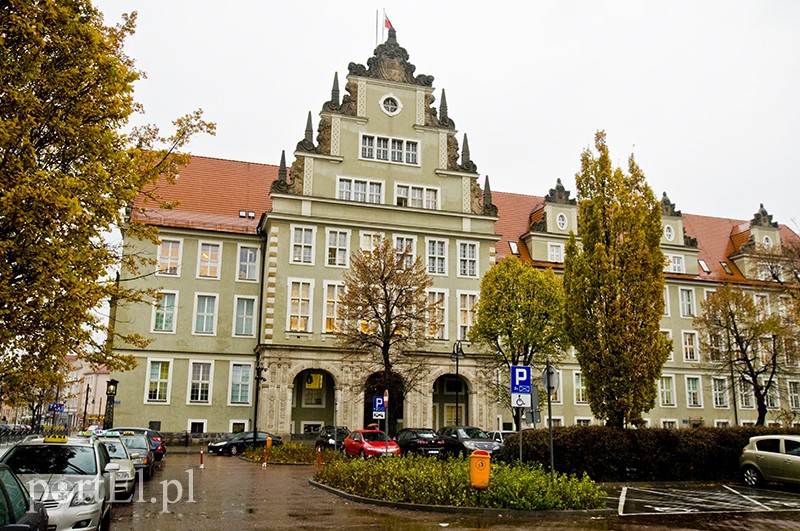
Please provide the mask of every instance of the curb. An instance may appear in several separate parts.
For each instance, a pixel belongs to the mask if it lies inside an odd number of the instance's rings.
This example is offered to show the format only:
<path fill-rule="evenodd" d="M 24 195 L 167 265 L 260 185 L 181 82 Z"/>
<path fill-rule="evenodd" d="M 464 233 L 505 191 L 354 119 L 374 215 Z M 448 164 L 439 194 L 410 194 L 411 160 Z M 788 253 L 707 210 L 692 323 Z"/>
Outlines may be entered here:
<path fill-rule="evenodd" d="M 354 502 L 392 508 L 439 513 L 459 514 L 472 516 L 505 517 L 520 519 L 528 519 L 538 517 L 554 516 L 571 517 L 579 516 L 596 518 L 610 516 L 616 513 L 609 508 L 588 510 L 526 510 L 449 506 L 416 504 L 404 502 L 393 502 L 354 495 L 317 482 L 310 478 L 308 484 Z"/>

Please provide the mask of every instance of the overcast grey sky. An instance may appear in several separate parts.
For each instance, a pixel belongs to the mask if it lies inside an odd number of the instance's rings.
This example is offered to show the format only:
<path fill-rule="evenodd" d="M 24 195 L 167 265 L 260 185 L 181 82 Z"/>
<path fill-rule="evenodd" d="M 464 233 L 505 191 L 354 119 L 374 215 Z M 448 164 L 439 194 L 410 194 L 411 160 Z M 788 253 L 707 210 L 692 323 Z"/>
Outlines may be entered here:
<path fill-rule="evenodd" d="M 309 110 L 316 128 L 321 104 L 329 98 L 334 72 L 338 72 L 342 90 L 350 61 L 365 64 L 376 46 L 376 10 L 382 27 L 384 9 L 418 74 L 433 75 L 437 108 L 442 88 L 446 90 L 449 115 L 456 123 L 459 141 L 467 133 L 471 156 L 482 176 L 488 174 L 493 190 L 544 196 L 559 177 L 572 194 L 581 151 L 592 144 L 595 131 L 604 128 L 614 164 L 625 167 L 632 152 L 658 198 L 665 190 L 678 209 L 688 213 L 749 220 L 762 202 L 775 219 L 798 231 L 800 183 L 800 2 L 792 0 L 618 1 L 439 2 L 406 0 L 379 5 L 365 1 L 332 2 L 312 0 L 297 2 L 174 0 L 94 0 L 110 25 L 119 22 L 121 12 L 138 11 L 138 32 L 128 40 L 127 51 L 148 77 L 136 85 L 136 97 L 147 113 L 135 121 L 168 126 L 173 118 L 199 107 L 219 126 L 216 137 L 198 137 L 189 147 L 193 154 L 277 165 L 284 148 L 288 157 L 303 135 Z"/>

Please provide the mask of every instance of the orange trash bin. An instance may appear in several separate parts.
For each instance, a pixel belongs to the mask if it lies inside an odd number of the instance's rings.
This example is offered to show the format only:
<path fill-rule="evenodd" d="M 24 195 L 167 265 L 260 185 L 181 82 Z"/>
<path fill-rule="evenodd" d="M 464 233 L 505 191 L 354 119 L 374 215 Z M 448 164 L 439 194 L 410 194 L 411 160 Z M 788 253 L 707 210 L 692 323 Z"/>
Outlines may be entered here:
<path fill-rule="evenodd" d="M 489 479 L 491 456 L 487 451 L 481 450 L 474 450 L 470 456 L 470 474 L 471 484 L 473 488 L 484 489 L 488 487 Z"/>

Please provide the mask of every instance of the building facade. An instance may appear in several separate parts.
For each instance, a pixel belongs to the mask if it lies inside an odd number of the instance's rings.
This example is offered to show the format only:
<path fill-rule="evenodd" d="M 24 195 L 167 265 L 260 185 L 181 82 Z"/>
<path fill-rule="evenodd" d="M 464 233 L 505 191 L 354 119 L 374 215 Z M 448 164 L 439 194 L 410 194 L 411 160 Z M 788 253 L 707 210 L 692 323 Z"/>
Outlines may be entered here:
<path fill-rule="evenodd" d="M 226 432 L 258 428 L 284 434 L 310 434 L 329 423 L 357 428 L 372 421 L 372 393 L 365 390 L 372 375 L 365 359 L 338 346 L 335 332 L 341 324 L 336 310 L 351 255 L 356 249 L 370 250 L 379 237 L 391 239 L 397 249 L 409 248 L 425 265 L 433 283 L 427 296 L 441 304 L 441 311 L 430 317 L 428 345 L 414 355 L 425 361 L 426 370 L 400 404 L 389 404 L 400 412 L 399 426 L 440 427 L 458 422 L 490 429 L 509 428 L 513 414 L 496 400 L 498 386 L 507 386 L 508 375 L 487 366 L 487 358 L 467 342 L 483 274 L 499 259 L 514 254 L 541 267 L 563 268 L 564 242 L 577 227 L 577 205 L 560 182 L 544 197 L 492 192 L 471 157 L 466 134 L 460 143 L 442 91 L 436 108 L 432 75 L 417 75 L 393 29 L 365 64 L 350 63 L 343 97 L 335 73 L 329 100 L 322 103 L 315 131 L 311 112 L 289 167 L 284 156 L 276 166 L 194 157 L 172 186 L 158 186 L 163 198 L 181 201 L 173 210 L 152 209 L 136 214 L 160 229 L 160 245 L 127 240 L 130 251 L 152 257 L 154 270 L 126 280 L 159 292 L 152 304 L 119 305 L 116 316 L 119 331 L 136 331 L 152 340 L 144 350 L 117 345 L 115 350 L 138 358 L 135 370 L 111 375 L 119 381 L 115 424 L 149 426 L 168 432 Z M 748 250 L 754 242 L 775 245 L 796 235 L 761 211 L 749 222 L 680 214 L 664 195 L 662 248 L 669 261 L 662 330 L 676 345 L 660 379 L 659 403 L 647 416 L 651 426 L 719 425 L 752 422 L 756 413 L 744 394 L 728 392 L 730 385 L 706 361 L 692 323 L 705 293 L 724 281 L 736 282 L 771 300 L 776 290 L 760 278 Z M 565 425 L 593 423 L 576 359 L 569 352 L 559 368 L 562 386 L 554 396 L 553 422 Z M 774 417 L 800 411 L 800 378 L 784 378 Z M 456 364 L 452 355 L 458 341 L 466 356 Z"/>

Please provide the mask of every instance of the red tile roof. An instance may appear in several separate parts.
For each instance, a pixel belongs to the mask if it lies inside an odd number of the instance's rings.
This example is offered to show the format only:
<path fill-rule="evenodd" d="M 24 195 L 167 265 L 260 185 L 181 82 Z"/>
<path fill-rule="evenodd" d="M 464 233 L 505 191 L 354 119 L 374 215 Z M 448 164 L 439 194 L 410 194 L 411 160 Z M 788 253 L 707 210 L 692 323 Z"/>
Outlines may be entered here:
<path fill-rule="evenodd" d="M 521 258 L 530 262 L 531 258 L 525 245 L 520 238 L 529 231 L 531 212 L 544 202 L 544 197 L 492 191 L 492 203 L 497 206 L 499 218 L 495 224 L 495 232 L 501 237 L 497 244 L 497 261 L 512 254 L 508 241 L 517 242 Z"/>

